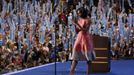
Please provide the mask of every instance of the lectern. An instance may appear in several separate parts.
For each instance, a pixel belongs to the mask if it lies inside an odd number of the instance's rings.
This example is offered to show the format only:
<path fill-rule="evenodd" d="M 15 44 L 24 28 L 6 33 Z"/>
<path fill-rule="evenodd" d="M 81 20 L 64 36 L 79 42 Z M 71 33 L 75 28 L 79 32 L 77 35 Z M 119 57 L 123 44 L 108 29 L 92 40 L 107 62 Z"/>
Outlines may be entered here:
<path fill-rule="evenodd" d="M 107 37 L 95 35 L 93 36 L 94 48 L 94 49 L 96 53 L 96 58 L 92 63 L 91 67 L 91 71 L 92 73 L 105 72 L 109 72 L 110 70 L 110 39 Z"/>

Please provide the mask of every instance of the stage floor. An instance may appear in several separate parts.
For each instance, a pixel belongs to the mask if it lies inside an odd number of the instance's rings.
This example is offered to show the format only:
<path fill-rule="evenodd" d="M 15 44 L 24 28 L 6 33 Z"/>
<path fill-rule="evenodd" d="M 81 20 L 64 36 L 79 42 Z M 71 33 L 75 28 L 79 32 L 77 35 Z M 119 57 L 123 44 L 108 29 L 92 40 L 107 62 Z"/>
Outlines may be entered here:
<path fill-rule="evenodd" d="M 35 67 L 22 70 L 18 71 L 5 74 L 3 75 L 68 75 L 69 73 L 71 62 L 67 62 L 61 63 L 62 62 L 57 62 L 56 64 L 56 68 L 57 74 L 55 74 L 55 63 L 46 64 L 44 65 Z M 107 73 L 102 73 L 90 74 L 93 75 L 130 75 L 134 74 L 134 60 L 112 60 L 111 63 L 111 71 Z M 75 75 L 86 75 L 86 62 L 80 61 L 77 66 L 76 68 Z"/>

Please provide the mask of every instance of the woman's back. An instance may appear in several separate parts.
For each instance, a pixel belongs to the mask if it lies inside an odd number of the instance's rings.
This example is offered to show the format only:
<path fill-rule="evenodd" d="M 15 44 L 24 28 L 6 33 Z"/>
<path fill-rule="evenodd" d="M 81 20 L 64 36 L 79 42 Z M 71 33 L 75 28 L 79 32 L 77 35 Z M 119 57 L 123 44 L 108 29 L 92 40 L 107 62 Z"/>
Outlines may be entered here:
<path fill-rule="evenodd" d="M 89 31 L 90 23 L 90 19 L 88 18 L 85 19 L 81 18 L 78 20 L 78 24 L 83 28 L 78 30 L 80 31 L 79 32 L 84 34 L 85 33 L 87 35 L 89 35 Z M 79 36 L 79 33 L 78 34 Z"/>

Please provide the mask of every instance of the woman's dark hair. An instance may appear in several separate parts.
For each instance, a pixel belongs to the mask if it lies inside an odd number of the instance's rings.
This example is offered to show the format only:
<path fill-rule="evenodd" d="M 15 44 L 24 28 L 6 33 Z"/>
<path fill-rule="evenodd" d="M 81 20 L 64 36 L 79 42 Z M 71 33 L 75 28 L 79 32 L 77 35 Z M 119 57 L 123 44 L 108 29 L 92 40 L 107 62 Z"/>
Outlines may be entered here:
<path fill-rule="evenodd" d="M 87 18 L 88 14 L 88 10 L 83 7 L 79 8 L 77 11 L 77 13 L 80 13 L 80 17 L 83 18 Z"/>

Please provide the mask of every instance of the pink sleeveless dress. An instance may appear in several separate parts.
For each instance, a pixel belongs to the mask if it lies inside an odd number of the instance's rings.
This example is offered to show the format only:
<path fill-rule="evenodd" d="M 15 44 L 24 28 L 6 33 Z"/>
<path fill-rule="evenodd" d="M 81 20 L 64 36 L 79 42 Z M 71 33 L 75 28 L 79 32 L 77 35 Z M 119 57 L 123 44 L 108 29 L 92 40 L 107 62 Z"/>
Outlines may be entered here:
<path fill-rule="evenodd" d="M 89 19 L 80 19 L 79 18 L 78 23 L 82 28 L 88 28 L 85 30 L 81 30 L 80 28 L 76 38 L 73 48 L 72 57 L 71 59 L 74 60 L 81 61 L 82 60 L 91 61 L 95 59 L 95 54 L 93 46 L 93 40 L 92 36 L 89 32 L 89 25 L 90 27 L 89 23 Z"/>

